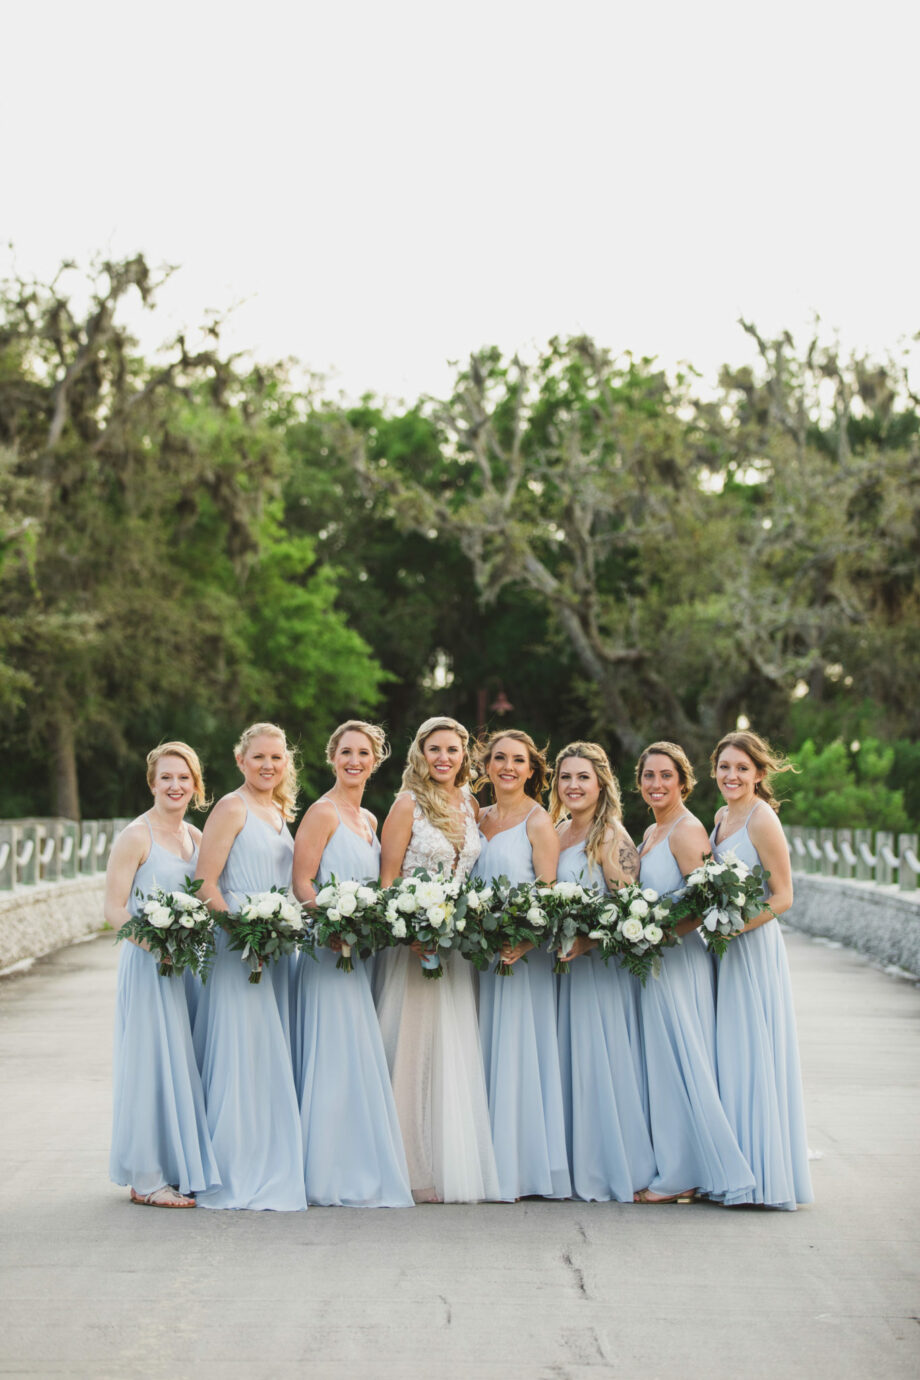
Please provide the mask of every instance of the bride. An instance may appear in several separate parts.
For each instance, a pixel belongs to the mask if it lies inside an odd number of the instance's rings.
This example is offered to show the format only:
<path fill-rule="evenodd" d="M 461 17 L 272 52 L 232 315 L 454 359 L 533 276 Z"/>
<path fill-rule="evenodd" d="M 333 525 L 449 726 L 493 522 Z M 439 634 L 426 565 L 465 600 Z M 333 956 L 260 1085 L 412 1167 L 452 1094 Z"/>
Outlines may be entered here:
<path fill-rule="evenodd" d="M 411 1187 L 416 1202 L 466 1202 L 498 1198 L 498 1179 L 492 1143 L 471 964 L 451 950 L 442 958 L 443 976 L 434 982 L 423 977 L 419 950 L 401 946 L 379 955 L 376 979 L 378 1013 L 406 1152 Z M 382 830 L 381 882 L 384 886 L 419 867 L 465 879 L 481 849 L 475 809 L 467 784 L 471 773 L 468 731 L 454 719 L 438 717 L 423 722 L 409 750 L 401 787 Z"/>

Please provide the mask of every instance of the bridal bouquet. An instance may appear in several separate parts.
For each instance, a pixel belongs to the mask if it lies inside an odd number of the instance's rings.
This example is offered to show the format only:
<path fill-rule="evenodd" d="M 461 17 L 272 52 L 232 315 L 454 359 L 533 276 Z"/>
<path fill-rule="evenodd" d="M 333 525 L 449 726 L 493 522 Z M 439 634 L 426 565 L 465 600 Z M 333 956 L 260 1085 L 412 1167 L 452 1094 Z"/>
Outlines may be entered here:
<path fill-rule="evenodd" d="M 642 888 L 638 881 L 624 885 L 610 895 L 601 909 L 590 937 L 597 941 L 606 962 L 612 954 L 644 986 L 650 971 L 655 978 L 660 974 L 662 950 L 681 942 L 675 932 L 677 918 L 673 902 L 650 888 Z"/>
<path fill-rule="evenodd" d="M 357 946 L 360 956 L 365 956 L 392 943 L 390 926 L 384 918 L 380 902 L 382 894 L 379 885 L 348 880 L 337 881 L 334 875 L 317 892 L 314 904 L 313 937 L 319 945 L 328 947 L 331 938 L 338 937 L 341 946 L 336 968 L 346 972 L 353 972 L 352 949 Z"/>
<path fill-rule="evenodd" d="M 488 958 L 498 954 L 505 945 L 512 948 L 526 941 L 537 947 L 552 937 L 552 922 L 539 886 L 532 883 L 511 884 L 505 876 L 498 876 L 477 897 L 489 896 L 475 911 L 484 936 L 487 940 Z M 500 961 L 495 970 L 497 976 L 505 977 L 513 975 L 513 965 Z M 472 953 L 468 955 L 475 964 L 476 960 Z M 488 964 L 476 963 L 484 967 Z"/>
<path fill-rule="evenodd" d="M 312 946 L 308 943 L 303 907 L 294 897 L 280 888 L 273 887 L 269 890 L 247 897 L 247 903 L 236 913 L 224 913 L 219 920 L 228 935 L 230 949 L 241 953 L 241 961 L 250 965 L 249 983 L 260 983 L 264 963 L 303 948 L 312 953 Z"/>
<path fill-rule="evenodd" d="M 417 869 L 409 876 L 398 879 L 380 895 L 392 942 L 407 944 L 417 942 L 423 947 L 422 967 L 426 979 L 439 979 L 443 973 L 438 951 L 458 947 L 458 937 L 466 927 L 467 899 L 462 881 L 443 874 L 431 874 L 423 869 Z"/>
<path fill-rule="evenodd" d="M 197 894 L 202 884 L 201 879 L 193 881 L 187 879 L 182 889 L 168 892 L 156 887 L 146 898 L 139 890 L 135 893 L 141 902 L 140 913 L 125 923 L 118 932 L 117 941 L 130 937 L 144 943 L 157 960 L 159 977 L 179 974 L 187 968 L 206 982 L 214 947 L 212 914 L 206 904 Z"/>
<path fill-rule="evenodd" d="M 708 946 L 721 958 L 732 938 L 742 931 L 746 923 L 769 908 L 764 900 L 769 873 L 759 864 L 751 868 L 731 852 L 725 852 L 719 860 L 710 855 L 703 858 L 702 864 L 686 877 L 687 889 L 674 908 L 675 920 L 702 916 L 702 932 Z"/>
<path fill-rule="evenodd" d="M 550 886 L 538 886 L 537 891 L 540 906 L 547 911 L 552 925 L 552 941 L 558 955 L 553 970 L 556 974 L 564 975 L 569 973 L 571 965 L 563 960 L 563 956 L 569 952 L 578 936 L 589 935 L 594 928 L 598 917 L 607 901 L 607 896 L 592 887 L 587 888 L 574 881 L 558 881 Z"/>

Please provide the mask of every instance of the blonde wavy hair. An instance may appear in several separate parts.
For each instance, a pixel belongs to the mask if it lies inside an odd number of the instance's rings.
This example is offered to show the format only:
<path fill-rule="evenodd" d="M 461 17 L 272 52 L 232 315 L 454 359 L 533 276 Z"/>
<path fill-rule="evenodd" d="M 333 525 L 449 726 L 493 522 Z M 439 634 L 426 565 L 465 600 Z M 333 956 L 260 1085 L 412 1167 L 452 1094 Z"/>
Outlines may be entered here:
<path fill-rule="evenodd" d="M 363 734 L 370 742 L 374 759 L 373 773 L 390 755 L 391 750 L 384 731 L 380 726 L 363 721 L 351 719 L 340 725 L 334 730 L 327 743 L 325 756 L 328 764 L 333 767 L 333 760 L 341 739 L 349 732 L 357 732 Z"/>
<path fill-rule="evenodd" d="M 146 777 L 149 788 L 153 789 L 157 767 L 161 759 L 167 756 L 176 756 L 185 762 L 192 776 L 194 791 L 192 802 L 196 810 L 205 810 L 210 802 L 207 797 L 204 784 L 203 771 L 198 755 L 188 744 L 179 740 L 171 740 L 156 747 L 147 754 L 146 763 Z"/>
<path fill-rule="evenodd" d="M 273 798 L 279 807 L 285 821 L 294 820 L 298 787 L 297 766 L 294 753 L 287 741 L 284 730 L 276 724 L 268 722 L 257 722 L 244 730 L 234 748 L 234 754 L 238 765 L 254 739 L 260 736 L 278 737 L 283 742 L 287 759 L 283 779 L 273 790 Z"/>
<path fill-rule="evenodd" d="M 681 796 L 684 801 L 689 797 L 696 784 L 696 777 L 691 763 L 684 749 L 679 745 L 665 740 L 654 743 L 645 748 L 638 759 L 635 776 L 637 789 L 641 792 L 641 774 L 647 758 L 652 755 L 664 755 L 670 758 L 677 770 L 680 783 Z"/>
<path fill-rule="evenodd" d="M 765 771 L 764 777 L 755 784 L 755 795 L 778 813 L 782 802 L 777 799 L 773 792 L 770 777 L 775 774 L 798 770 L 793 763 L 777 752 L 760 736 L 749 730 L 737 730 L 724 735 L 710 757 L 711 775 L 715 779 L 718 760 L 724 748 L 731 746 L 745 753 L 752 761 L 756 769 Z"/>
<path fill-rule="evenodd" d="M 606 752 L 596 743 L 577 741 L 566 746 L 556 755 L 551 786 L 549 811 L 554 826 L 569 816 L 559 794 L 559 778 L 564 761 L 571 758 L 581 758 L 590 762 L 597 778 L 600 790 L 593 820 L 585 842 L 586 856 L 590 864 L 602 866 L 602 849 L 609 830 L 617 837 L 622 819 L 622 803 L 619 785 L 614 775 Z"/>
<path fill-rule="evenodd" d="M 523 744 L 527 749 L 532 773 L 524 785 L 525 793 L 537 801 L 541 801 L 546 791 L 549 780 L 549 770 L 544 750 L 539 749 L 530 735 L 520 729 L 495 730 L 486 741 L 476 743 L 475 760 L 480 774 L 471 788 L 478 794 L 491 784 L 487 774 L 489 764 L 496 745 L 501 741 L 507 739 Z"/>
<path fill-rule="evenodd" d="M 462 847 L 465 837 L 465 824 L 451 808 L 445 792 L 432 777 L 423 751 L 425 743 L 432 734 L 440 730 L 449 731 L 457 735 L 462 744 L 463 759 L 454 783 L 460 788 L 470 781 L 472 768 L 469 745 L 470 737 L 468 730 L 455 719 L 439 716 L 425 720 L 420 726 L 408 751 L 400 791 L 410 793 L 428 820 L 436 827 L 457 847 Z"/>

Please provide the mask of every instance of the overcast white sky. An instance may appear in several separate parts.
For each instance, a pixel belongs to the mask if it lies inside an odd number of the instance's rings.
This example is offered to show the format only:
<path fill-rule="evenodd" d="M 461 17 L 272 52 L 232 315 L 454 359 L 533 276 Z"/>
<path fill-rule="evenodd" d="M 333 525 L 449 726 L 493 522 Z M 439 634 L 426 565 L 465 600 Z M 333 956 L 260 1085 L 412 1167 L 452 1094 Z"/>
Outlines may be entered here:
<path fill-rule="evenodd" d="M 226 341 L 266 359 L 294 355 L 353 397 L 366 390 L 406 399 L 449 387 L 448 361 L 489 342 L 532 351 L 554 334 L 586 331 L 611 348 L 691 361 L 712 379 L 720 362 L 750 356 L 736 319 L 743 312 L 767 331 L 806 330 L 814 312 L 850 347 L 883 352 L 919 330 L 916 65 L 920 8 L 891 0 L 819 2 L 529 0 L 361 0 L 150 3 L 145 0 L 7 3 L 2 23 L 0 239 L 12 242 L 19 271 L 50 274 L 61 258 L 136 252 L 182 268 L 161 295 L 155 338 L 239 301 Z"/>

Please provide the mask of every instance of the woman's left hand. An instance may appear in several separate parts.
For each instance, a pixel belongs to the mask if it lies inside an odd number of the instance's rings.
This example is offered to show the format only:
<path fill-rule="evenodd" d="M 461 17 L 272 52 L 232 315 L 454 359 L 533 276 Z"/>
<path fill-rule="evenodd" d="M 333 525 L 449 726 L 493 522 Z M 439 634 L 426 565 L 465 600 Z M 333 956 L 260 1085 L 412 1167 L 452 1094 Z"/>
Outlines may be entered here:
<path fill-rule="evenodd" d="M 507 945 L 503 946 L 500 955 L 502 963 L 509 965 L 513 964 L 534 947 L 533 943 L 529 941 L 523 941 L 512 948 Z"/>

